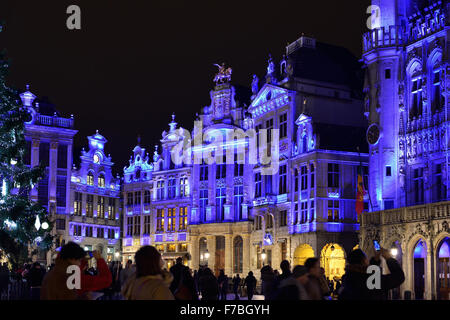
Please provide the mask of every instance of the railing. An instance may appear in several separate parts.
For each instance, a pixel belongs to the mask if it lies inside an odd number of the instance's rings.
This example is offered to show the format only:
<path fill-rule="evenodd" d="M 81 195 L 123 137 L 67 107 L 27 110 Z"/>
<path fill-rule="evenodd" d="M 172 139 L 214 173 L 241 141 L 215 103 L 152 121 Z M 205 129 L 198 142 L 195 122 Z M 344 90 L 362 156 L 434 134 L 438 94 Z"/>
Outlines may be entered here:
<path fill-rule="evenodd" d="M 381 225 L 403 223 L 418 221 L 425 221 L 431 219 L 439 219 L 450 218 L 450 202 L 440 202 L 438 203 L 432 203 L 424 205 L 420 205 L 411 207 L 405 207 L 396 209 L 373 212 L 366 212 L 361 215 L 361 226 L 376 225 Z"/>
<path fill-rule="evenodd" d="M 48 126 L 52 126 L 66 128 L 73 128 L 74 124 L 74 119 L 72 118 L 65 118 L 54 116 L 47 116 L 40 114 L 39 113 L 36 117 L 35 124 L 40 125 Z"/>
<path fill-rule="evenodd" d="M 404 30 L 399 26 L 389 26 L 389 28 L 381 27 L 370 31 L 363 35 L 363 49 L 364 53 L 377 48 L 384 47 L 389 47 L 403 45 L 404 43 Z"/>

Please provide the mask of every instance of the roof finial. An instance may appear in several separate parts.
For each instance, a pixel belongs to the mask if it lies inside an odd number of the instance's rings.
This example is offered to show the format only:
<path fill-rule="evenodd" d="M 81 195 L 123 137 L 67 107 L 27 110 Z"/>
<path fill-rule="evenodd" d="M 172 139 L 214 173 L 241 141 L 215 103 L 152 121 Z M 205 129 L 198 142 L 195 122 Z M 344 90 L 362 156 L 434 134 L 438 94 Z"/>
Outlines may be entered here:
<path fill-rule="evenodd" d="M 141 138 L 140 134 L 138 134 L 137 139 L 137 145 L 140 146 Z"/>
<path fill-rule="evenodd" d="M 98 128 L 96 131 L 96 134 L 100 133 L 99 132 Z"/>
<path fill-rule="evenodd" d="M 26 84 L 26 90 L 29 91 L 29 84 Z"/>
<path fill-rule="evenodd" d="M 175 120 L 175 113 L 173 113 L 172 116 L 172 122 L 176 121 Z"/>

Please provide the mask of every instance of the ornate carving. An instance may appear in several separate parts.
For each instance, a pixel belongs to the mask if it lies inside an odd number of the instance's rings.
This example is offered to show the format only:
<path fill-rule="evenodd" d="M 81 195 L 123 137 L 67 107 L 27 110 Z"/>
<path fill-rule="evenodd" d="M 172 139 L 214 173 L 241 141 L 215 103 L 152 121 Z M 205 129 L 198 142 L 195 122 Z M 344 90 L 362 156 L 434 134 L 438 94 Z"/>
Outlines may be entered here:
<path fill-rule="evenodd" d="M 217 84 L 221 84 L 226 83 L 231 81 L 232 67 L 226 68 L 224 63 L 221 64 L 223 65 L 213 64 L 219 68 L 218 72 L 215 76 L 214 78 L 214 82 Z"/>

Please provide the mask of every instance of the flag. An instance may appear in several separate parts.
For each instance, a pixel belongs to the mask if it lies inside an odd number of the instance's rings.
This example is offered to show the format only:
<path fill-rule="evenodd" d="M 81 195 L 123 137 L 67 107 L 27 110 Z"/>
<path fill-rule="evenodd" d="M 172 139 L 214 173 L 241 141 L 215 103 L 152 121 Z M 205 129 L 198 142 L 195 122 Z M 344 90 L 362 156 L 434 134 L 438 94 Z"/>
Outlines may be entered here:
<path fill-rule="evenodd" d="M 356 211 L 358 215 L 362 213 L 364 209 L 364 198 L 365 192 L 364 188 L 363 177 L 360 170 L 359 170 L 358 174 L 357 185 L 356 207 Z"/>

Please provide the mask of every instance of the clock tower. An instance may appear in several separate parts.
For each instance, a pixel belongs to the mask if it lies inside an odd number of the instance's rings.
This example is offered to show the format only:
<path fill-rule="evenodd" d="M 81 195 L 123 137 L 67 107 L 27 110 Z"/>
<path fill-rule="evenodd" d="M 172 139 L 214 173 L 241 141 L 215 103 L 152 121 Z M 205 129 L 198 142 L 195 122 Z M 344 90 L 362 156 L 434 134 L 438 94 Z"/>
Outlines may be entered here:
<path fill-rule="evenodd" d="M 403 46 L 405 18 L 405 0 L 372 0 L 373 8 L 383 8 L 380 10 L 376 9 L 372 14 L 380 15 L 377 25 L 373 25 L 374 28 L 364 35 L 363 58 L 365 65 L 365 82 L 364 86 L 365 100 L 365 114 L 369 122 L 369 127 L 366 135 L 369 146 L 369 191 L 371 206 L 370 210 L 375 211 L 405 206 L 400 176 L 403 170 L 399 152 L 399 135 L 402 125 L 402 118 L 399 95 L 401 91 L 403 73 L 402 68 L 402 61 L 404 54 Z"/>

